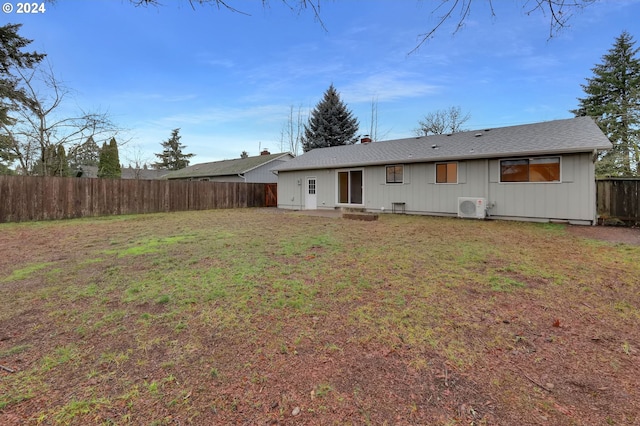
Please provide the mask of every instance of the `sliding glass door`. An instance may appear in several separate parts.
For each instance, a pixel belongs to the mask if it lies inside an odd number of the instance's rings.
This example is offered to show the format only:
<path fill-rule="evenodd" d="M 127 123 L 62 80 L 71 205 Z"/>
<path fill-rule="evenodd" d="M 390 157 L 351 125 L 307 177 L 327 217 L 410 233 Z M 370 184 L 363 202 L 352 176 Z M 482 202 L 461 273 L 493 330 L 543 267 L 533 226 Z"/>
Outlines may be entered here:
<path fill-rule="evenodd" d="M 346 171 L 338 171 L 338 204 L 355 204 L 359 205 L 363 204 L 363 170 L 350 170 Z"/>

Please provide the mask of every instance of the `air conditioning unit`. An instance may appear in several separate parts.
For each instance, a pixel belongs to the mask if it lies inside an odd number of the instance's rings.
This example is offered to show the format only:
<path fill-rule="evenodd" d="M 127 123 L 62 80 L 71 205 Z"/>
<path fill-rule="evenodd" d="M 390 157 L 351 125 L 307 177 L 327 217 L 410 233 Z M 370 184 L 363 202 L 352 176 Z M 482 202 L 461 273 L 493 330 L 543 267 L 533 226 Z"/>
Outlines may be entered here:
<path fill-rule="evenodd" d="M 484 219 L 486 215 L 486 201 L 484 198 L 472 197 L 458 197 L 458 217 L 467 218 Z"/>

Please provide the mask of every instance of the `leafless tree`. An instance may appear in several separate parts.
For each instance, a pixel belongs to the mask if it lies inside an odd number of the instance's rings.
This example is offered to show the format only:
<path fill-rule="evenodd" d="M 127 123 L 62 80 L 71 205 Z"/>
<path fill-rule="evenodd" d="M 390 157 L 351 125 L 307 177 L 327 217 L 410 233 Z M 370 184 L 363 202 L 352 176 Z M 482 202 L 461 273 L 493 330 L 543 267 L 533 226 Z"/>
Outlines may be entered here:
<path fill-rule="evenodd" d="M 139 145 L 133 144 L 128 146 L 128 148 L 124 154 L 124 158 L 128 163 L 129 168 L 131 169 L 134 177 L 134 179 L 142 179 L 143 171 L 148 169 L 148 164 L 150 164 L 154 161 L 146 154 L 142 150 Z"/>
<path fill-rule="evenodd" d="M 425 119 L 419 121 L 419 128 L 415 129 L 414 132 L 417 136 L 426 136 L 434 134 L 456 133 L 464 130 L 462 126 L 471 118 L 469 113 L 464 114 L 459 106 L 454 108 L 453 106 L 447 109 L 443 109 L 428 113 L 424 118 Z"/>
<path fill-rule="evenodd" d="M 296 111 L 293 105 L 291 105 L 289 111 L 286 123 L 282 127 L 280 141 L 280 148 L 282 152 L 289 152 L 294 156 L 299 155 L 302 145 L 302 138 L 304 130 L 305 115 L 303 112 L 302 106 L 298 106 Z"/>
<path fill-rule="evenodd" d="M 66 106 L 65 100 L 71 92 L 54 75 L 50 67 L 46 69 L 40 68 L 28 72 L 16 70 L 23 96 L 11 100 L 11 110 L 14 116 L 11 123 L 0 124 L 9 142 L 11 152 L 15 157 L 23 173 L 48 175 L 51 168 L 51 153 L 57 151 L 62 145 L 71 156 L 77 148 L 91 136 L 95 139 L 105 139 L 113 137 L 118 131 L 106 113 L 80 111 L 77 115 L 67 116 L 62 114 L 61 109 Z"/>
<path fill-rule="evenodd" d="M 389 132 L 388 130 L 381 133 L 379 132 L 378 121 L 378 97 L 373 97 L 371 101 L 371 114 L 369 136 L 373 142 L 378 141 L 383 139 L 387 136 Z"/>

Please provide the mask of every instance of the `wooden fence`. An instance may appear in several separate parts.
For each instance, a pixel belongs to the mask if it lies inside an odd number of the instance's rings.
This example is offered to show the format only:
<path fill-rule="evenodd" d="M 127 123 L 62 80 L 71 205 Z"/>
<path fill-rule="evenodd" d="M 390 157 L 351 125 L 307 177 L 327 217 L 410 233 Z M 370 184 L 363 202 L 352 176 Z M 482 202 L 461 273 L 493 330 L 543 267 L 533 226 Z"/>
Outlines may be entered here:
<path fill-rule="evenodd" d="M 75 218 L 89 216 L 97 216 L 230 208 L 262 207 L 266 205 L 266 189 L 264 183 L 238 183 L 191 181 L 101 179 L 21 176 L 0 176 L 0 223 Z"/>
<path fill-rule="evenodd" d="M 597 197 L 597 208 L 598 214 L 602 220 L 606 223 L 613 221 L 622 221 L 629 225 L 636 225 L 640 224 L 640 179 L 618 178 L 610 178 L 608 179 L 601 179 L 596 181 Z"/>

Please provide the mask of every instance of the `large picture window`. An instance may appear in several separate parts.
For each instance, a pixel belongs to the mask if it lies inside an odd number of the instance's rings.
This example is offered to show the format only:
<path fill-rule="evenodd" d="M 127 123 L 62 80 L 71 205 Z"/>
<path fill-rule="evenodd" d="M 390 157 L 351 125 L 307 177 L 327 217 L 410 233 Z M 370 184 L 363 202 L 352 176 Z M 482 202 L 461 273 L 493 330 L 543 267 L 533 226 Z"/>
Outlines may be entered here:
<path fill-rule="evenodd" d="M 457 168 L 458 164 L 455 162 L 448 163 L 436 163 L 436 183 L 457 183 L 458 179 L 458 172 Z"/>
<path fill-rule="evenodd" d="M 363 170 L 351 170 L 349 171 L 342 171 L 338 172 L 338 203 L 343 204 L 362 204 L 363 202 L 362 192 L 363 182 Z"/>
<path fill-rule="evenodd" d="M 500 160 L 500 182 L 560 182 L 560 157 L 537 157 L 537 158 L 506 160 Z"/>
<path fill-rule="evenodd" d="M 386 166 L 386 183 L 403 183 L 403 165 L 396 165 L 394 166 Z"/>

